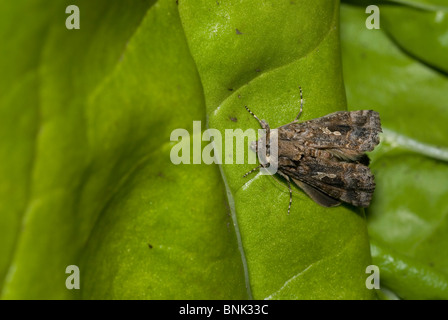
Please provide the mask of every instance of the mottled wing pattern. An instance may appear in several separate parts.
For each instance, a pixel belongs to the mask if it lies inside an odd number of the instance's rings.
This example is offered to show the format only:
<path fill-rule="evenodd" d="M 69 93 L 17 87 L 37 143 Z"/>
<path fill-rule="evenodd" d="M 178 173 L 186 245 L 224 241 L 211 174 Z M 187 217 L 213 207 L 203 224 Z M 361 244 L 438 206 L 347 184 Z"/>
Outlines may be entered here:
<path fill-rule="evenodd" d="M 279 140 L 279 150 L 283 150 L 292 153 L 284 156 L 293 156 L 302 153 L 307 149 L 312 149 L 324 151 L 344 160 L 357 160 L 361 158 L 365 152 L 372 151 L 379 142 L 379 134 L 382 130 L 378 112 L 371 110 L 350 111 L 341 111 L 332 113 L 323 117 L 303 122 L 294 122 L 278 128 Z M 326 157 L 324 153 L 320 155 Z"/>
<path fill-rule="evenodd" d="M 279 158 L 279 167 L 283 173 L 288 176 L 314 200 L 318 203 L 324 206 L 334 206 L 340 204 L 339 200 L 349 203 L 355 206 L 367 207 L 370 203 L 375 187 L 374 178 L 369 168 L 362 164 L 354 162 L 334 161 L 307 156 L 298 161 L 293 161 L 285 157 Z"/>
<path fill-rule="evenodd" d="M 337 206 L 343 201 L 355 206 L 368 207 L 371 201 L 375 186 L 374 178 L 368 166 L 368 158 L 365 153 L 373 150 L 379 142 L 379 133 L 382 132 L 379 114 L 372 110 L 360 110 L 351 112 L 341 111 L 332 113 L 323 117 L 302 122 L 293 122 L 277 128 L 278 142 L 278 166 L 279 174 L 290 182 L 291 180 L 308 194 L 314 201 L 323 206 L 330 207 Z M 263 128 L 267 126 L 265 122 L 258 119 L 250 110 L 246 108 L 260 123 Z M 288 209 L 288 214 L 292 201 L 292 193 L 290 187 L 290 205 Z"/>

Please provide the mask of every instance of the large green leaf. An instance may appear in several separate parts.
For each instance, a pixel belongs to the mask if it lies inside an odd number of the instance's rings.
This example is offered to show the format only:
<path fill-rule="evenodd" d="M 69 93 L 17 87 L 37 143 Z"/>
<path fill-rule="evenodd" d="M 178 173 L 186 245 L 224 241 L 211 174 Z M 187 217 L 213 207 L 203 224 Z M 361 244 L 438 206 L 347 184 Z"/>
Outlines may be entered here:
<path fill-rule="evenodd" d="M 372 156 L 372 167 L 376 177 L 377 187 L 372 204 L 367 213 L 369 233 L 373 242 L 372 251 L 374 263 L 380 265 L 382 285 L 390 289 L 401 298 L 418 299 L 448 298 L 448 257 L 446 249 L 448 242 L 448 191 L 446 182 L 448 178 L 448 132 L 445 128 L 448 120 L 446 97 L 448 90 L 448 80 L 447 75 L 432 67 L 445 68 L 448 50 L 441 36 L 448 32 L 447 25 L 436 18 L 447 15 L 444 11 L 434 12 L 400 6 L 379 4 L 381 15 L 381 30 L 373 30 L 359 27 L 366 23 L 365 7 L 342 5 L 342 41 L 344 73 L 349 109 L 370 106 L 380 112 L 384 131 L 381 144 Z"/>
<path fill-rule="evenodd" d="M 237 165 L 173 164 L 170 159 L 171 147 L 170 134 L 175 128 L 186 128 L 190 133 L 190 141 L 200 138 L 200 133 L 192 134 L 193 120 L 202 121 L 202 128 L 233 129 L 258 129 L 258 123 L 243 107 L 247 105 L 274 128 L 293 120 L 299 108 L 299 85 L 303 87 L 305 102 L 302 120 L 315 118 L 346 107 L 339 46 L 339 1 L 197 1 L 138 1 L 131 6 L 125 1 L 78 1 L 81 17 L 81 30 L 66 30 L 64 22 L 68 0 L 50 4 L 39 0 L 22 0 L 0 4 L 1 23 L 0 132 L 0 240 L 0 285 L 2 298 L 169 299 L 323 299 L 367 299 L 375 297 L 375 292 L 365 287 L 366 267 L 372 263 L 364 213 L 347 205 L 331 209 L 319 207 L 302 192 L 295 188 L 291 214 L 287 214 L 289 194 L 286 184 L 275 177 L 254 173 L 246 178 L 242 177 L 253 165 Z M 80 266 L 81 290 L 67 290 L 65 270 L 68 265 Z"/>
<path fill-rule="evenodd" d="M 298 112 L 299 100 L 298 85 L 302 86 L 306 101 L 302 120 L 319 117 L 337 110 L 345 109 L 345 97 L 342 84 L 338 37 L 338 2 L 326 1 L 284 1 L 260 3 L 256 1 L 246 1 L 242 3 L 218 1 L 181 2 L 179 6 L 182 20 L 192 55 L 197 65 L 204 88 L 209 127 L 221 130 L 241 128 L 258 128 L 258 122 L 244 109 L 245 105 L 274 128 L 292 121 Z M 374 294 L 365 287 L 365 270 L 370 261 L 367 238 L 363 213 L 344 206 L 333 209 L 323 208 L 314 203 L 301 192 L 294 194 L 291 214 L 287 215 L 289 193 L 287 187 L 271 176 L 255 174 L 243 179 L 242 175 L 255 165 L 223 164 L 223 173 L 226 179 L 233 214 L 238 222 L 242 245 L 245 255 L 253 298 L 292 299 L 335 298 L 371 298 Z"/>
<path fill-rule="evenodd" d="M 17 76 L 18 86 L 2 105 L 2 112 L 10 112 L 0 119 L 6 124 L 22 116 L 21 127 L 32 121 L 33 127 L 4 130 L 4 173 L 2 177 L 2 227 L 12 232 L 1 234 L 12 245 L 2 249 L 2 280 L 8 271 L 2 290 L 2 298 L 68 298 L 78 293 L 77 298 L 247 298 L 240 255 L 226 204 L 225 192 L 217 166 L 174 166 L 170 160 L 170 131 L 176 128 L 191 126 L 192 119 L 205 120 L 201 84 L 185 42 L 175 4 L 167 1 L 155 4 L 147 1 L 131 6 L 124 2 L 86 1 L 78 4 L 81 12 L 81 30 L 68 31 L 60 22 L 68 2 L 56 5 L 54 18 L 36 21 L 42 23 L 41 48 L 32 48 L 41 59 Z M 70 291 L 65 288 L 65 267 L 72 264 L 79 265 L 81 273 L 81 291 Z M 8 161 L 7 153 L 16 138 L 28 151 L 17 155 L 21 162 Z M 10 194 L 27 186 L 31 191 L 20 199 L 8 198 Z M 28 175 L 13 183 L 22 168 L 31 166 Z M 21 42 L 15 50 L 4 56 L 11 60 L 16 51 L 23 50 Z M 29 88 L 37 87 L 35 95 L 26 94 Z"/>

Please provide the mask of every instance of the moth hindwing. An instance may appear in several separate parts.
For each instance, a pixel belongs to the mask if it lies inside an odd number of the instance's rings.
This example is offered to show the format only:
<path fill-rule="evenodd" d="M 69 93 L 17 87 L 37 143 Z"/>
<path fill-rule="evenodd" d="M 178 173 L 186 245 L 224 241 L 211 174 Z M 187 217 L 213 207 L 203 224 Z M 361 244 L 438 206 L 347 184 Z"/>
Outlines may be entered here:
<path fill-rule="evenodd" d="M 304 191 L 307 195 L 317 203 L 325 207 L 333 207 L 345 202 L 355 206 L 369 207 L 375 187 L 374 177 L 367 165 L 369 161 L 366 152 L 372 151 L 379 142 L 379 134 L 382 130 L 378 112 L 372 110 L 340 111 L 318 118 L 302 122 L 297 122 L 303 108 L 302 88 L 300 88 L 300 111 L 294 121 L 290 123 L 277 128 L 278 140 L 278 159 L 273 159 L 269 156 L 270 161 L 277 161 L 278 173 L 287 181 L 290 194 L 290 200 L 288 210 L 289 215 L 292 201 L 291 181 Z M 255 144 L 254 151 L 258 151 L 258 147 L 265 148 L 269 154 L 269 143 L 267 138 L 260 138 Z M 259 122 L 268 136 L 270 129 L 268 123 L 260 119 L 246 107 L 246 108 Z M 257 169 L 268 166 L 262 164 L 244 175 L 245 176 Z M 266 145 L 262 145 L 262 141 L 266 141 Z"/>

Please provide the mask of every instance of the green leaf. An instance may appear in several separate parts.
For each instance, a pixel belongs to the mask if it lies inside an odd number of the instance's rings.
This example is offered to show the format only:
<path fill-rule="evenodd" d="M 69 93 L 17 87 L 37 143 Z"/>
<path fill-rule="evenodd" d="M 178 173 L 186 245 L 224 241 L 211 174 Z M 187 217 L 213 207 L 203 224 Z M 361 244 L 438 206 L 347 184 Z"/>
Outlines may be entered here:
<path fill-rule="evenodd" d="M 445 249 L 448 241 L 447 225 L 448 221 L 448 191 L 446 184 L 448 169 L 448 134 L 444 127 L 448 120 L 446 101 L 448 82 L 446 75 L 430 67 L 430 65 L 443 69 L 444 65 L 439 58 L 443 55 L 447 56 L 448 50 L 437 39 L 443 28 L 435 17 L 438 13 L 421 11 L 403 6 L 380 5 L 382 21 L 380 30 L 369 30 L 362 27 L 367 16 L 363 7 L 343 5 L 341 10 L 342 22 L 341 38 L 343 53 L 344 77 L 350 110 L 369 107 L 380 112 L 384 133 L 381 144 L 372 154 L 372 169 L 376 178 L 377 186 L 372 204 L 367 213 L 369 233 L 374 244 L 372 248 L 373 262 L 379 265 L 381 272 L 381 284 L 395 292 L 399 297 L 407 299 L 446 299 L 448 295 L 448 256 Z M 412 46 L 406 32 L 416 31 Z M 427 34 L 424 30 L 434 30 Z"/>
<path fill-rule="evenodd" d="M 125 3 L 112 3 L 108 1 L 78 2 L 81 14 L 81 30 L 67 31 L 62 19 L 68 2 L 56 4 L 54 17 L 38 20 L 41 24 L 42 48 L 36 48 L 40 58 L 23 72 L 26 77 L 16 72 L 17 88 L 2 102 L 2 124 L 18 118 L 19 127 L 2 126 L 2 154 L 6 160 L 2 185 L 2 224 L 15 231 L 1 235 L 8 239 L 8 258 L 2 261 L 3 282 L 1 298 L 117 298 L 172 298 L 193 299 L 208 298 L 239 299 L 247 297 L 240 255 L 226 204 L 226 194 L 217 166 L 195 165 L 174 166 L 170 160 L 170 132 L 176 128 L 188 128 L 194 119 L 205 120 L 202 88 L 183 35 L 175 3 L 166 1 L 156 3 L 144 1 L 130 7 Z M 80 290 L 67 290 L 65 268 L 73 264 L 80 266 Z M 7 66 L 23 44 L 19 43 L 2 61 Z M 11 161 L 7 156 L 15 139 L 25 151 L 15 150 Z M 23 186 L 32 190 L 27 194 L 21 194 Z M 34 126 L 23 129 L 30 121 Z M 18 191 L 17 198 L 8 196 Z M 29 27 L 22 26 L 24 35 Z M 25 174 L 21 173 L 22 167 L 28 169 Z M 48 5 L 35 1 L 43 8 Z M 15 76 L 12 69 L 7 75 Z M 30 112 L 23 116 L 22 109 Z M 15 158 L 25 158 L 16 163 Z"/>
<path fill-rule="evenodd" d="M 345 109 L 345 98 L 342 84 L 338 37 L 338 3 L 334 1 L 297 2 L 289 1 L 262 3 L 255 1 L 236 3 L 202 1 L 193 3 L 184 1 L 179 4 L 180 13 L 190 49 L 199 71 L 204 89 L 209 128 L 218 128 L 224 136 L 225 129 L 258 129 L 258 122 L 244 109 L 245 104 L 259 117 L 266 120 L 272 128 L 291 122 L 299 112 L 299 85 L 303 87 L 305 102 L 302 120 L 319 117 L 337 110 Z M 273 177 L 254 173 L 246 178 L 241 177 L 255 165 L 222 164 L 234 217 L 238 223 L 242 246 L 244 250 L 252 294 L 255 299 L 301 299 L 372 298 L 374 293 L 365 288 L 365 267 L 370 264 L 368 242 L 363 214 L 344 206 L 331 209 L 323 208 L 316 204 L 300 191 L 294 193 L 291 215 L 287 215 L 289 194 L 287 186 Z M 229 160 L 226 151 L 225 160 Z"/>
<path fill-rule="evenodd" d="M 447 277 L 445 273 L 440 272 L 436 269 L 430 267 L 425 263 L 405 255 L 402 255 L 393 250 L 387 249 L 387 246 L 377 244 L 375 241 L 372 241 L 372 248 L 373 262 L 377 265 L 381 265 L 381 282 L 385 282 L 389 286 L 394 289 L 399 296 L 406 299 L 421 299 L 423 295 L 428 299 L 447 299 Z"/>
<path fill-rule="evenodd" d="M 424 11 L 413 8 L 390 6 L 386 6 L 381 10 L 382 16 L 382 23 L 393 41 L 394 41 L 407 53 L 419 60 L 443 71 L 448 73 L 448 61 L 447 57 L 448 49 L 448 7 L 443 11 Z M 412 21 L 412 23 L 396 23 L 396 21 Z"/>
<path fill-rule="evenodd" d="M 408 5 L 408 6 L 427 10 L 444 10 L 448 9 L 448 5 L 447 5 L 446 1 L 442 0 L 389 0 L 390 2 L 394 2 L 399 4 Z M 413 20 L 409 20 L 407 21 L 411 21 Z"/>

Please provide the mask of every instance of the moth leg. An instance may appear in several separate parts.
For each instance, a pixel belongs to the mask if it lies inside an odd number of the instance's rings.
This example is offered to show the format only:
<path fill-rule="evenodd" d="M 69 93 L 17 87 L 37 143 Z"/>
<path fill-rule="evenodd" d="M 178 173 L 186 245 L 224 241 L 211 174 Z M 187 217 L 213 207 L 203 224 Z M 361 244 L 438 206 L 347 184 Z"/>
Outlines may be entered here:
<path fill-rule="evenodd" d="M 248 175 L 261 167 L 263 167 L 263 165 L 261 164 L 259 165 L 255 168 L 251 170 L 242 176 L 245 177 Z"/>
<path fill-rule="evenodd" d="M 288 215 L 290 214 L 290 210 L 292 202 L 292 191 L 291 184 L 289 176 L 286 175 L 279 171 L 277 171 L 278 174 L 287 180 L 288 184 L 289 191 L 290 195 L 290 198 L 288 210 Z"/>
<path fill-rule="evenodd" d="M 303 100 L 302 89 L 299 85 L 300 97 L 300 109 L 298 114 L 294 120 L 293 122 L 297 122 L 303 110 L 303 103 L 304 101 Z"/>

